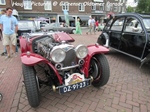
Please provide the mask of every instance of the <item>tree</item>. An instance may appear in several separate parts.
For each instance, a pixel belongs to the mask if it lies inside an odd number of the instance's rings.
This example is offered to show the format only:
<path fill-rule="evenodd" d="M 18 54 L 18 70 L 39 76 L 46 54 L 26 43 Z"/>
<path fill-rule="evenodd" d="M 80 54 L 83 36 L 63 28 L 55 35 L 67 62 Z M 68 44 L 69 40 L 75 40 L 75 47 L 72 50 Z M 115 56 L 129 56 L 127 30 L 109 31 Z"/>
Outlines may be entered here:
<path fill-rule="evenodd" d="M 139 0 L 138 5 L 136 9 L 136 12 L 141 13 L 150 13 L 150 4 L 149 0 Z"/>
<path fill-rule="evenodd" d="M 135 12 L 133 7 L 129 6 L 128 6 L 126 10 L 128 12 Z"/>

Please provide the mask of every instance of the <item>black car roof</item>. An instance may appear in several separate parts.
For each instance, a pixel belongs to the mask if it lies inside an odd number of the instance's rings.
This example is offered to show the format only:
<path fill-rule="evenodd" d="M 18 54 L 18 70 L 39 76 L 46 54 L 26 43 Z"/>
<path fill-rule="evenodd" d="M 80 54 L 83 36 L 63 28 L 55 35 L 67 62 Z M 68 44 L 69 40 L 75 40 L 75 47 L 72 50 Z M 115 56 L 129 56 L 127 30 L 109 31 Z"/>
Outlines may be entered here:
<path fill-rule="evenodd" d="M 133 16 L 145 18 L 143 17 L 149 17 L 150 19 L 150 14 L 146 14 L 134 13 L 123 13 L 121 14 L 117 14 L 116 17 L 121 16 Z"/>

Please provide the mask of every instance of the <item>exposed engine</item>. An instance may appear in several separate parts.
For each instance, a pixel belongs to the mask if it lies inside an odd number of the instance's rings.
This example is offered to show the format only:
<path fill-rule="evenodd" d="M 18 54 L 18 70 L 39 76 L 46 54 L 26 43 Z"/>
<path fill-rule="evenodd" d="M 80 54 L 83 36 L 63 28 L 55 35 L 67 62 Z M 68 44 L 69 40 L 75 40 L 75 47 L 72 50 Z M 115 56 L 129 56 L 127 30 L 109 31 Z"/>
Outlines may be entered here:
<path fill-rule="evenodd" d="M 76 55 L 74 46 L 66 43 L 67 42 L 63 41 L 60 43 L 57 42 L 51 37 L 48 36 L 43 38 L 37 40 L 36 39 L 33 47 L 34 51 L 35 52 L 39 54 L 44 57 L 50 61 L 51 61 L 58 64 L 59 62 L 59 65 L 61 62 L 61 67 L 64 66 L 62 67 L 69 66 L 73 66 L 71 65 L 76 64 Z M 60 65 L 58 67 L 59 68 Z"/>
<path fill-rule="evenodd" d="M 37 50 L 38 54 L 39 54 L 48 59 L 50 59 L 50 53 L 53 48 L 53 47 L 57 44 L 53 42 L 55 41 L 51 38 L 44 38 L 36 42 L 37 46 Z"/>

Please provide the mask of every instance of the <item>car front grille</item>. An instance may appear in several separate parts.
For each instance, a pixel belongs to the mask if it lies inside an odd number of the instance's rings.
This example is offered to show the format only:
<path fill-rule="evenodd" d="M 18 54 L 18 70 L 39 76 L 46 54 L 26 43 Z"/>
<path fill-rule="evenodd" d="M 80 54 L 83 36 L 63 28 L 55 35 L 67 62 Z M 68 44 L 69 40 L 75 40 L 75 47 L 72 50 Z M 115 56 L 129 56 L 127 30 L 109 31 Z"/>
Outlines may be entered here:
<path fill-rule="evenodd" d="M 64 61 L 62 62 L 63 66 L 64 67 L 71 66 L 77 64 L 76 59 L 76 54 L 74 49 L 71 49 L 66 52 L 66 57 Z"/>

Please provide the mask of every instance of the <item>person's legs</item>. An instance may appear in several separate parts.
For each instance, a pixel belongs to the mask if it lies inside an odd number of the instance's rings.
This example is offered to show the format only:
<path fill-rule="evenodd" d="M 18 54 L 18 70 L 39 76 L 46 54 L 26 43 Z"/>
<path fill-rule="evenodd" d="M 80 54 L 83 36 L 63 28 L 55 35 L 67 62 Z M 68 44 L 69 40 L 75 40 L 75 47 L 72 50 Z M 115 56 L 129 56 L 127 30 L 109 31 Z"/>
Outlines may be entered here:
<path fill-rule="evenodd" d="M 89 26 L 88 29 L 86 33 L 87 35 L 89 31 Z"/>
<path fill-rule="evenodd" d="M 4 45 L 4 50 L 1 54 L 1 56 L 3 56 L 7 54 L 6 47 Z M 2 42 L 3 42 L 3 36 L 1 31 L 0 29 L 0 34 Z"/>
<path fill-rule="evenodd" d="M 10 45 L 9 47 L 10 43 L 9 35 L 7 35 L 3 34 L 3 45 L 5 46 L 7 53 L 7 57 L 5 58 L 10 58 Z"/>
<path fill-rule="evenodd" d="M 16 52 L 18 52 L 18 46 L 16 44 Z"/>
<path fill-rule="evenodd" d="M 4 45 L 4 50 L 1 54 L 1 56 L 5 56 L 7 54 L 6 47 Z"/>
<path fill-rule="evenodd" d="M 92 33 L 92 27 L 90 25 L 87 33 L 88 35 L 89 31 L 91 35 Z"/>
<path fill-rule="evenodd" d="M 91 27 L 89 25 L 88 30 L 86 33 L 87 35 L 90 31 L 91 34 Z"/>
<path fill-rule="evenodd" d="M 96 32 L 96 26 L 94 26 L 94 35 Z"/>
<path fill-rule="evenodd" d="M 16 46 L 17 40 L 15 32 L 14 34 L 10 35 L 11 41 L 12 46 L 13 54 L 16 54 Z"/>
<path fill-rule="evenodd" d="M 7 55 L 9 58 L 10 56 L 10 45 L 6 45 Z"/>
<path fill-rule="evenodd" d="M 95 27 L 94 25 L 92 29 L 94 33 L 95 35 Z"/>
<path fill-rule="evenodd" d="M 6 48 L 5 46 L 4 48 L 4 52 L 7 53 Z"/>

